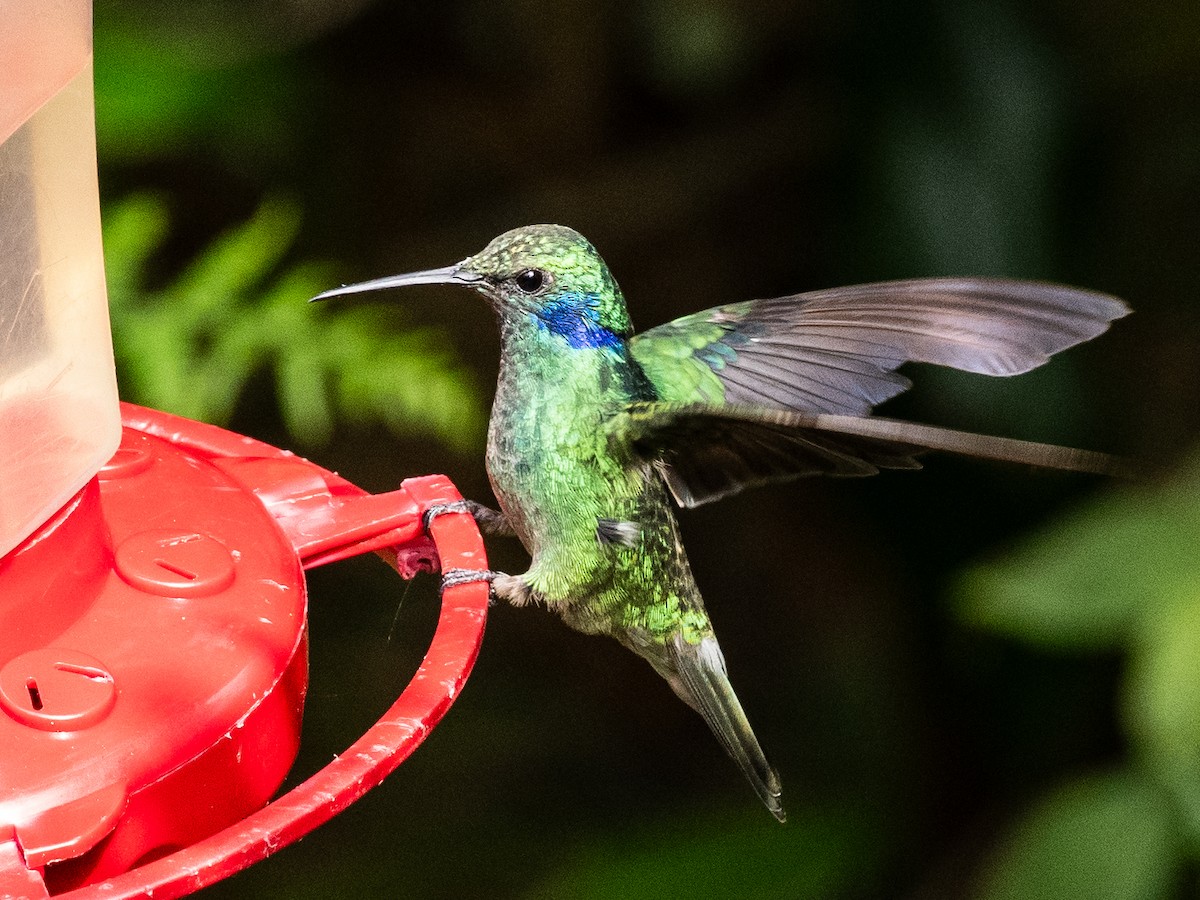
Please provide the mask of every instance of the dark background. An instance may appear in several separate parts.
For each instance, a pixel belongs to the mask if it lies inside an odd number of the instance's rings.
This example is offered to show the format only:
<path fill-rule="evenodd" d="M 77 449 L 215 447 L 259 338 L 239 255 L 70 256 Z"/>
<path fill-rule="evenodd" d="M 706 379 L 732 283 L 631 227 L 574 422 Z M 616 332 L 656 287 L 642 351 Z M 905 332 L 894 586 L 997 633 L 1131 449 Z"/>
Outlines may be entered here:
<path fill-rule="evenodd" d="M 1065 640 L 1037 617 L 1014 624 L 969 611 L 972 566 L 994 559 L 1006 584 L 1075 538 L 1109 548 L 1097 558 L 1135 585 L 1150 579 L 1182 604 L 1196 594 L 1190 556 L 1124 540 L 1128 509 L 1172 508 L 1186 536 L 1197 494 L 1172 475 L 1197 430 L 1200 15 L 1194 2 L 903 0 L 830 4 L 707 0 L 227 3 L 96 0 L 97 129 L 105 214 L 149 190 L 170 220 L 145 269 L 140 295 L 112 297 L 124 398 L 171 407 L 173 401 L 133 382 L 131 357 L 172 353 L 152 343 L 122 347 L 132 316 L 269 198 L 281 198 L 301 217 L 278 267 L 320 260 L 324 286 L 458 261 L 514 225 L 557 221 L 586 233 L 613 268 L 641 328 L 723 302 L 872 280 L 943 274 L 1001 275 L 1079 284 L 1125 297 L 1136 312 L 1100 339 L 1023 378 L 995 381 L 914 367 L 915 390 L 884 407 L 886 415 L 1130 454 L 1152 475 L 1144 486 L 934 456 L 922 472 L 798 483 L 682 514 L 686 542 L 741 699 L 784 783 L 788 825 L 772 821 L 702 723 L 646 665 L 613 643 L 572 633 L 546 611 L 494 608 L 475 674 L 443 724 L 382 787 L 306 840 L 207 893 L 212 897 L 828 897 L 1185 896 L 1197 885 L 1191 802 L 1200 719 L 1183 710 L 1163 764 L 1152 698 L 1200 697 L 1188 644 L 1177 656 L 1182 681 L 1139 694 L 1138 638 Z M 433 578 L 405 587 L 371 558 L 311 575 L 312 681 L 297 781 L 341 751 L 391 703 L 422 655 L 438 610 Z M 280 371 L 264 363 L 227 402 L 230 427 L 299 451 L 377 492 L 410 475 L 445 471 L 465 495 L 489 501 L 478 414 L 442 440 L 339 404 L 327 441 L 280 413 Z M 368 307 L 380 335 L 421 330 L 487 407 L 499 348 L 490 312 L 469 293 L 430 287 Z M 253 327 L 254 298 L 221 312 L 217 334 Z M 527 559 L 514 543 L 489 541 L 493 566 L 521 572 Z M 1063 519 L 1096 507 L 1107 511 L 1072 529 Z M 319 325 L 350 313 L 305 307 Z M 1047 603 L 1075 603 L 1069 579 Z"/>

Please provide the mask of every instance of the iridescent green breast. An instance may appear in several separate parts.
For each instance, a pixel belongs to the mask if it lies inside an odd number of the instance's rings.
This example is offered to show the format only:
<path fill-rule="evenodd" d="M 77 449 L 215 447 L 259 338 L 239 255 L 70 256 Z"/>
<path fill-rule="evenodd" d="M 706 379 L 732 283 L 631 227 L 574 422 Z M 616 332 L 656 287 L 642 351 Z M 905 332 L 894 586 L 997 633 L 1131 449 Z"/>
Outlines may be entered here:
<path fill-rule="evenodd" d="M 513 334 L 506 329 L 505 350 L 489 433 L 488 470 L 496 496 L 534 560 L 526 577 L 536 592 L 578 630 L 621 635 L 631 627 L 656 634 L 678 631 L 686 618 L 689 631 L 708 628 L 662 483 L 648 464 L 615 453 L 606 436 L 604 423 L 629 403 L 653 394 L 640 370 L 630 362 L 625 348 L 573 349 L 564 338 L 525 329 Z M 614 546 L 597 539 L 599 519 L 636 522 L 642 535 L 634 547 Z"/>

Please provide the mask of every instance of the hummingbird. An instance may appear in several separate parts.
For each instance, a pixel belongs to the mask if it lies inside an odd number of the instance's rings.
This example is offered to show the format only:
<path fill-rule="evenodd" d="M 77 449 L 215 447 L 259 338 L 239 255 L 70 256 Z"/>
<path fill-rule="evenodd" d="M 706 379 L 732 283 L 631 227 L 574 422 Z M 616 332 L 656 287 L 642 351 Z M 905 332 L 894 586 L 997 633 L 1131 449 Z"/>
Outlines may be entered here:
<path fill-rule="evenodd" d="M 992 376 L 1016 375 L 1042 365 L 1052 354 L 1097 336 L 1129 310 L 1122 300 L 1101 293 L 1042 283 L 980 278 L 921 279 L 868 284 L 723 305 L 635 334 L 621 289 L 596 249 L 576 230 L 557 225 L 530 225 L 503 233 L 478 253 L 453 265 L 334 288 L 312 299 L 416 285 L 453 284 L 481 293 L 497 315 L 503 347 L 487 439 L 486 468 L 500 510 L 464 501 L 486 533 L 516 535 L 532 558 L 524 574 L 449 570 L 442 584 L 486 578 L 494 600 L 546 606 L 579 632 L 610 636 L 647 661 L 704 720 L 775 818 L 785 821 L 780 776 L 767 759 L 729 680 L 726 663 L 685 554 L 672 502 L 688 509 L 756 486 L 814 474 L 861 476 L 887 469 L 919 469 L 918 454 L 930 450 L 1101 474 L 1117 468 L 1109 455 L 874 417 L 870 410 L 912 384 L 896 370 L 906 362 L 930 363 Z"/>

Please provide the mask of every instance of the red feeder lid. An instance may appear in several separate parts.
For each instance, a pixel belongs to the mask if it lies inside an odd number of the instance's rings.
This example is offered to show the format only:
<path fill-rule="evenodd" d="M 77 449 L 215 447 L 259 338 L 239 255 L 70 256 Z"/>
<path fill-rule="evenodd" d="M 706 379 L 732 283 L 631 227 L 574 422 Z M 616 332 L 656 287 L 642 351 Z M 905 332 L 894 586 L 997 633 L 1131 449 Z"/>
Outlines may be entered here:
<path fill-rule="evenodd" d="M 381 781 L 419 744 L 450 706 L 470 671 L 482 639 L 488 592 L 483 582 L 447 589 L 433 641 L 413 681 L 379 722 L 326 768 L 265 808 L 295 758 L 307 673 L 306 593 L 301 569 L 376 550 L 406 577 L 440 566 L 486 569 L 482 541 L 469 514 L 451 514 L 433 520 L 431 541 L 422 531 L 421 514 L 430 506 L 460 499 L 452 484 L 441 475 L 407 480 L 397 492 L 374 496 L 290 453 L 218 428 L 126 405 L 123 444 L 102 473 L 40 530 L 0 563 L 0 896 L 108 898 L 181 896 L 227 876 L 309 832 Z"/>

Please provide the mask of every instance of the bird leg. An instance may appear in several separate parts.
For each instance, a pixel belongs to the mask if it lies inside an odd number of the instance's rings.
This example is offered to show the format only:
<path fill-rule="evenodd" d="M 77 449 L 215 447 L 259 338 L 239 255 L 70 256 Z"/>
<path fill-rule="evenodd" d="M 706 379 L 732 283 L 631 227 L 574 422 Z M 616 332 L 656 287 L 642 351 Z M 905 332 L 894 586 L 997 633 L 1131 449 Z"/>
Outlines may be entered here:
<path fill-rule="evenodd" d="M 513 606 L 525 606 L 535 598 L 535 593 L 522 576 L 510 576 L 506 573 L 490 570 L 478 570 L 459 568 L 448 568 L 442 574 L 441 590 L 463 584 L 485 581 L 489 583 L 489 600 L 493 604 L 498 600 L 503 600 Z"/>
<path fill-rule="evenodd" d="M 430 506 L 423 512 L 422 523 L 427 534 L 432 519 L 442 514 L 466 512 L 472 516 L 481 530 L 487 535 L 511 537 L 515 536 L 515 530 L 508 518 L 502 511 L 495 510 L 475 501 L 464 499 L 449 503 Z"/>
<path fill-rule="evenodd" d="M 477 570 L 461 568 L 450 568 L 443 571 L 442 576 L 441 590 L 461 584 L 483 581 L 489 582 L 489 599 L 493 604 L 498 600 L 503 600 L 514 606 L 524 606 L 538 597 L 524 578 L 492 570 Z M 423 512 L 422 521 L 424 530 L 428 533 L 433 519 L 440 515 L 465 512 L 471 514 L 484 532 L 489 534 L 516 535 L 505 513 L 488 508 L 475 501 L 460 500 L 450 503 L 430 506 Z"/>

